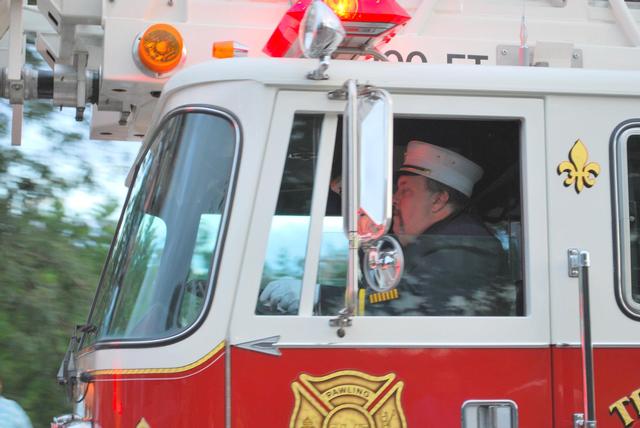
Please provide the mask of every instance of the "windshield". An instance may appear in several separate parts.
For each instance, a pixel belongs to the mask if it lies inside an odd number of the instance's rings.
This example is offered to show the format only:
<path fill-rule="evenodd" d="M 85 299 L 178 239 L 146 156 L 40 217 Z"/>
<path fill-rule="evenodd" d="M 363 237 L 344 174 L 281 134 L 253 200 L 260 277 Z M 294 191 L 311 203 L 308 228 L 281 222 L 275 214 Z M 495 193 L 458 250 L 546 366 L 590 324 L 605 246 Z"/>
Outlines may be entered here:
<path fill-rule="evenodd" d="M 228 116 L 206 110 L 190 109 L 173 115 L 165 121 L 140 163 L 127 204 L 103 274 L 89 322 L 95 329 L 95 334 L 86 339 L 90 342 L 109 340 L 147 340 L 173 336 L 195 322 L 214 290 L 213 278 L 235 162 L 238 139 L 237 129 Z"/>

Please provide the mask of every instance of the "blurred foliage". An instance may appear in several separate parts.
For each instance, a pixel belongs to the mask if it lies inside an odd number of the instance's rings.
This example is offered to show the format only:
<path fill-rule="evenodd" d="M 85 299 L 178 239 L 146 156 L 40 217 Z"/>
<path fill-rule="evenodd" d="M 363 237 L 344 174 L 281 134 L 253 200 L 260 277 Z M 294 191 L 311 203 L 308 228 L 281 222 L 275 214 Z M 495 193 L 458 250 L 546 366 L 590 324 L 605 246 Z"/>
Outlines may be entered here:
<path fill-rule="evenodd" d="M 49 166 L 27 158 L 17 150 L 2 147 L 0 151 L 0 235 L 0 311 L 0 376 L 4 381 L 6 396 L 17 400 L 29 414 L 35 426 L 46 426 L 53 416 L 71 411 L 62 390 L 55 382 L 56 373 L 74 326 L 85 321 L 114 229 L 112 215 L 118 204 L 110 202 L 95 210 L 91 225 L 81 219 L 68 216 L 64 209 L 64 196 L 70 190 L 87 185 L 86 177 L 91 175 L 91 170 L 85 170 L 77 177 L 69 179 L 56 176 Z"/>
<path fill-rule="evenodd" d="M 82 216 L 72 215 L 65 210 L 66 198 L 74 191 L 105 194 L 95 182 L 91 164 L 80 144 L 86 144 L 87 123 L 79 124 L 77 129 L 63 131 L 50 102 L 25 102 L 25 130 L 30 127 L 46 138 L 50 145 L 39 157 L 25 155 L 20 148 L 10 148 L 8 140 L 9 117 L 0 110 L 0 253 L 0 377 L 4 385 L 3 395 L 18 402 L 29 414 L 34 427 L 48 426 L 53 416 L 71 412 L 72 406 L 67 400 L 64 389 L 57 384 L 56 375 L 75 325 L 85 323 L 116 224 L 114 216 L 119 204 L 107 196 L 104 203 Z M 27 46 L 27 62 L 34 66 L 43 66 L 31 44 Z M 26 147 L 30 144 L 25 133 L 22 139 Z"/>

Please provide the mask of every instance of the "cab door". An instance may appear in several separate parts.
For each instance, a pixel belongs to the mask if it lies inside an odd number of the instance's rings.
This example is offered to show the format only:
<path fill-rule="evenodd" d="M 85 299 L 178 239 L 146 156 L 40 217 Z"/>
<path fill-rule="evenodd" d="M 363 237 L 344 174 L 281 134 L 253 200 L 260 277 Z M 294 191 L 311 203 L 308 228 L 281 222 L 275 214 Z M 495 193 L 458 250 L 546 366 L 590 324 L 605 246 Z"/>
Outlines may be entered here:
<path fill-rule="evenodd" d="M 582 97 L 556 95 L 547 99 L 549 140 L 547 162 L 550 166 L 548 181 L 551 273 L 552 332 L 556 426 L 569 426 L 575 413 L 584 413 L 579 296 L 579 279 L 569 277 L 566 270 L 567 249 L 575 248 L 589 252 L 591 261 L 589 276 L 595 400 L 595 415 L 598 427 L 613 428 L 640 426 L 640 402 L 638 398 L 640 379 L 637 364 L 640 353 L 640 298 L 638 280 L 638 255 L 637 208 L 640 195 L 637 179 L 640 169 L 640 122 L 636 118 L 640 103 L 638 99 L 603 96 Z M 587 173 L 588 183 L 581 179 L 566 183 L 567 172 L 557 166 L 565 162 Z M 581 153 L 585 153 L 584 163 L 576 162 Z M 564 115 L 568 108 L 572 110 L 572 115 Z"/>
<path fill-rule="evenodd" d="M 508 261 L 509 300 L 512 309 L 492 315 L 464 305 L 459 313 L 440 317 L 411 311 L 383 315 L 369 310 L 369 301 L 360 301 L 361 311 L 342 338 L 329 323 L 336 315 L 336 307 L 326 303 L 328 295 L 342 295 L 346 278 L 346 245 L 339 208 L 340 122 L 345 102 L 328 100 L 325 93 L 282 91 L 278 95 L 254 209 L 230 330 L 231 421 L 233 426 L 304 427 L 438 427 L 475 427 L 480 422 L 511 421 L 505 426 L 552 427 L 551 366 L 545 177 L 545 144 L 542 100 L 530 99 L 392 94 L 394 105 L 394 144 L 395 170 L 400 166 L 409 139 L 421 139 L 463 153 L 481 165 L 485 172 L 472 197 L 474 213 L 500 243 Z M 276 304 L 264 294 L 280 294 Z"/>

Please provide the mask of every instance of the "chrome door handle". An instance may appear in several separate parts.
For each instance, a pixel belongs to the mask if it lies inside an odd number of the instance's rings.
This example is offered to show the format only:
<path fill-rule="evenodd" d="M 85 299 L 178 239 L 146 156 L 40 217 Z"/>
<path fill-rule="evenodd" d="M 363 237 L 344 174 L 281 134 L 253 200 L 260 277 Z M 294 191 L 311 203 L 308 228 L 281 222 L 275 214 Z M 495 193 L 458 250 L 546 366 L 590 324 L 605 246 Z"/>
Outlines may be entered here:
<path fill-rule="evenodd" d="M 518 428 L 518 411 L 516 403 L 511 400 L 470 400 L 463 403 L 461 411 L 462 415 L 462 428 Z"/>

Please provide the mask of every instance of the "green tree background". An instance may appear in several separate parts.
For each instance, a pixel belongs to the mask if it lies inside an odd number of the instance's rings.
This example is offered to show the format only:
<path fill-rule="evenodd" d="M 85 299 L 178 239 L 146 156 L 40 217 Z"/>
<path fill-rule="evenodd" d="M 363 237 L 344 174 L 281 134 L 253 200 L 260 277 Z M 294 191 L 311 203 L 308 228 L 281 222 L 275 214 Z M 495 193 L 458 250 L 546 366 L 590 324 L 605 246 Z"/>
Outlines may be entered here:
<path fill-rule="evenodd" d="M 95 181 L 94 159 L 90 159 L 92 144 L 111 144 L 87 141 L 88 120 L 67 131 L 60 125 L 57 112 L 48 102 L 28 102 L 25 106 L 23 145 L 27 147 L 33 143 L 26 138 L 27 130 L 37 128 L 37 132 L 47 143 L 46 151 L 37 156 L 30 154 L 23 148 L 11 148 L 8 135 L 10 121 L 8 105 L 0 105 L 0 374 L 4 384 L 4 396 L 17 401 L 29 414 L 34 427 L 48 426 L 53 416 L 71 412 L 64 390 L 56 381 L 56 375 L 75 325 L 85 322 L 115 228 L 120 203 L 118 195 L 111 195 L 104 188 L 104 183 Z M 73 193 L 104 195 L 100 204 L 83 213 L 73 212 L 65 206 Z M 132 160 L 131 154 L 124 154 L 113 167 L 113 179 L 123 184 L 126 169 Z M 29 49 L 28 61 L 37 66 L 39 62 Z"/>

